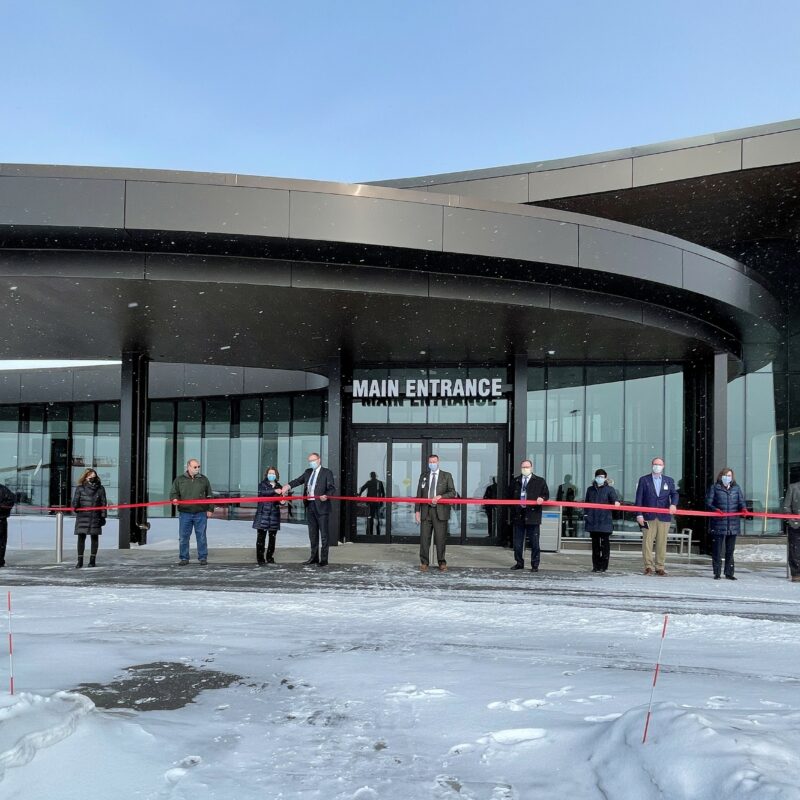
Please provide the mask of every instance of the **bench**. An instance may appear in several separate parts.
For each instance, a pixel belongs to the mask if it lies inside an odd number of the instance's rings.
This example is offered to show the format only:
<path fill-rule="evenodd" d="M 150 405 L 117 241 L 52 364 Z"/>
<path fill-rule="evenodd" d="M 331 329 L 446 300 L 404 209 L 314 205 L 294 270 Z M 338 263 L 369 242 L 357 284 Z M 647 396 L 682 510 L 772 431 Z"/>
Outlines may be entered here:
<path fill-rule="evenodd" d="M 684 555 L 689 556 L 692 554 L 693 532 L 691 528 L 684 528 L 679 532 L 671 529 L 667 537 L 667 546 L 671 545 L 677 545 L 677 551 L 679 555 Z M 614 531 L 610 538 L 610 543 L 637 542 L 641 543 L 643 536 L 642 531 Z"/>

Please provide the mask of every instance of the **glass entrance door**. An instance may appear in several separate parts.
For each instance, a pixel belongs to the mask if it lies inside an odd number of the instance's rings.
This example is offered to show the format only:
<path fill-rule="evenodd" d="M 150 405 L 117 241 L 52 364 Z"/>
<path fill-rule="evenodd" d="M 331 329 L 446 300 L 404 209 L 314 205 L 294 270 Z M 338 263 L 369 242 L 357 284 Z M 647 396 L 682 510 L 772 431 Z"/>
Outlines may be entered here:
<path fill-rule="evenodd" d="M 432 454 L 438 454 L 441 469 L 451 473 L 459 497 L 481 500 L 502 497 L 505 480 L 502 475 L 505 456 L 504 431 L 495 429 L 442 430 L 423 435 L 410 436 L 394 427 L 389 431 L 356 431 L 351 449 L 351 459 L 349 473 L 350 494 L 365 497 L 415 497 L 420 475 L 427 473 L 427 459 Z M 348 504 L 346 523 L 351 540 L 414 543 L 419 541 L 419 525 L 415 522 L 414 505 L 410 503 L 361 502 Z M 478 503 L 453 506 L 449 526 L 449 544 L 466 544 L 497 543 L 501 517 L 490 507 Z"/>

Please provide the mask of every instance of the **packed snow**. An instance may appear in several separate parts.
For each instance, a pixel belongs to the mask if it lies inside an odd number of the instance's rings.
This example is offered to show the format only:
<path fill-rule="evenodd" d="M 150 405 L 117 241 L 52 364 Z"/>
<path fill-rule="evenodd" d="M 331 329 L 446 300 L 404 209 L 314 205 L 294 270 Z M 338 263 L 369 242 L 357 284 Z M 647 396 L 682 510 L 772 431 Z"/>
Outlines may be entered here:
<path fill-rule="evenodd" d="M 707 566 L 686 577 L 661 578 L 617 572 L 601 575 L 473 569 L 421 575 L 411 567 L 302 567 L 209 566 L 216 578 L 249 569 L 254 577 L 247 591 L 181 588 L 179 568 L 162 568 L 170 587 L 112 586 L 65 566 L 63 580 L 47 585 L 13 585 L 16 695 L 0 694 L 0 794 L 5 800 L 167 798 L 294 798 L 328 800 L 499 800 L 537 798 L 800 799 L 800 636 L 800 585 L 787 582 L 783 564 L 740 564 L 737 581 L 712 581 Z M 647 743 L 641 741 L 665 612 L 670 614 Z M 24 577 L 25 567 L 3 573 Z"/>

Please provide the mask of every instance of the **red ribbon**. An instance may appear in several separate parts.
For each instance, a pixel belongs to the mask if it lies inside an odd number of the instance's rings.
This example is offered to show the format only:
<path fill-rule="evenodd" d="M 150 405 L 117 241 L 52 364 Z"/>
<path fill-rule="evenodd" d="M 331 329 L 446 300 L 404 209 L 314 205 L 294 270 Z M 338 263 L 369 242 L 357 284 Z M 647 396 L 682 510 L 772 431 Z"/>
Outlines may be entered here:
<path fill-rule="evenodd" d="M 319 496 L 276 495 L 267 497 L 206 498 L 176 501 L 168 500 L 76 508 L 64 506 L 26 506 L 31 509 L 70 513 L 179 505 L 221 505 L 270 502 L 280 502 L 286 500 L 320 500 Z M 669 509 L 643 506 L 621 505 L 620 506 L 586 502 L 545 500 L 540 503 L 536 500 L 460 498 L 442 498 L 436 503 L 446 505 L 517 506 L 532 506 L 595 509 L 641 514 L 650 513 L 669 515 Z M 790 514 L 744 511 L 727 512 L 676 509 L 675 515 L 681 516 L 722 518 L 731 517 L 743 517 L 800 520 L 800 514 Z M 434 504 L 431 498 L 340 496 L 328 495 L 327 500 L 350 502 L 413 504 Z"/>

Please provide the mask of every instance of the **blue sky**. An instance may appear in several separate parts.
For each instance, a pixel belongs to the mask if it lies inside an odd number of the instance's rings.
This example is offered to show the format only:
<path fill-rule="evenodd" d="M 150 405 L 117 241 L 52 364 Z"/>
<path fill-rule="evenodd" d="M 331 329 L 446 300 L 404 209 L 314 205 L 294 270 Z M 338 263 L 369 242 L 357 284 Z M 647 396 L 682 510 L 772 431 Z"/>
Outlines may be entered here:
<path fill-rule="evenodd" d="M 352 182 L 476 168 L 569 156 L 800 117 L 800 3 L 781 0 L 589 2 L 474 2 L 470 0 L 293 2 L 88 1 L 0 0 L 3 31 L 0 52 L 3 98 L 0 114 L 0 162 L 60 163 L 237 172 Z"/>

